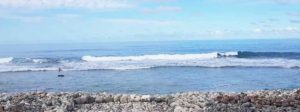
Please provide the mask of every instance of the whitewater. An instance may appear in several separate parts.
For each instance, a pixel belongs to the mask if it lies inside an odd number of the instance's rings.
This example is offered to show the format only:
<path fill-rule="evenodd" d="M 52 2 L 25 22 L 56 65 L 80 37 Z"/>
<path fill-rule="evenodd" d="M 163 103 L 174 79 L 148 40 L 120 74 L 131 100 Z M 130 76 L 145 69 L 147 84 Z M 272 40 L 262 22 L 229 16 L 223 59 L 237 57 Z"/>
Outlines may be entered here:
<path fill-rule="evenodd" d="M 215 68 L 238 67 L 270 67 L 285 68 L 289 69 L 294 68 L 299 68 L 300 66 L 299 54 L 295 53 L 269 52 L 250 52 L 216 52 L 193 54 L 166 54 L 148 55 L 126 56 L 82 56 L 74 59 L 64 58 L 15 58 L 11 57 L 7 58 L 0 58 L 0 72 L 4 72 L 47 71 L 55 71 L 60 68 L 66 71 L 87 70 L 120 70 L 143 69 L 147 69 L 161 67 L 192 67 Z M 284 55 L 290 55 L 288 57 Z"/>

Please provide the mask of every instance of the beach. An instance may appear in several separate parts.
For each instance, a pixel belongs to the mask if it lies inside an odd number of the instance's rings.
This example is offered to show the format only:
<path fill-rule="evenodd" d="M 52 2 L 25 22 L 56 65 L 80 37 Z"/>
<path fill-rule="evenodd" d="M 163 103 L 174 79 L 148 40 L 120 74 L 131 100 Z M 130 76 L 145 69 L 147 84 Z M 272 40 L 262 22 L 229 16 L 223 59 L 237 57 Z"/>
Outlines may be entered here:
<path fill-rule="evenodd" d="M 108 112 L 106 111 L 125 112 L 209 112 L 228 111 L 251 112 L 257 111 L 270 112 L 284 112 L 282 111 L 296 112 L 300 112 L 300 89 L 296 89 L 292 90 L 267 90 L 248 92 L 231 93 L 227 92 L 189 92 L 172 94 L 158 95 L 148 95 L 126 94 L 95 93 L 78 92 L 66 93 L 42 92 L 20 93 L 0 93 L 0 112 L 9 111 L 7 112 L 30 111 L 60 112 L 69 112 L 73 111 L 82 112 L 92 112 L 99 111 Z"/>

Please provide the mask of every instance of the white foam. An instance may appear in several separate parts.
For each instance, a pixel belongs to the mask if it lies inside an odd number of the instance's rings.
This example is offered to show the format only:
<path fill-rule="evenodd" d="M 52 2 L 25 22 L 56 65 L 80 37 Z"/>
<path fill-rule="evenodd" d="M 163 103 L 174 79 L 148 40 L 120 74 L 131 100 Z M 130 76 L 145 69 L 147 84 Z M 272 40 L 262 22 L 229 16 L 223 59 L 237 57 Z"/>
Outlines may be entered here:
<path fill-rule="evenodd" d="M 218 53 L 222 56 L 227 57 L 238 56 L 238 52 L 227 52 L 223 53 Z"/>
<path fill-rule="evenodd" d="M 45 63 L 49 61 L 46 59 L 33 59 L 31 60 L 35 63 Z"/>
<path fill-rule="evenodd" d="M 167 54 L 150 55 L 136 56 L 126 56 L 122 57 L 114 56 L 98 57 L 90 56 L 84 56 L 83 55 L 82 60 L 90 62 L 110 61 L 127 61 L 129 60 L 134 61 L 151 60 L 185 60 L 202 59 L 211 59 L 216 58 L 218 57 L 218 53 L 216 52 L 212 53 L 196 54 L 173 54 L 175 55 Z"/>
<path fill-rule="evenodd" d="M 234 52 L 230 53 L 229 52 L 224 54 L 213 53 L 201 54 L 186 54 L 168 55 L 164 54 L 156 55 L 132 56 L 116 57 L 101 57 L 85 56 L 81 59 L 86 61 L 60 61 L 60 63 L 50 64 L 22 64 L 18 63 L 0 64 L 0 72 L 5 72 L 28 71 L 55 71 L 61 68 L 65 71 L 90 70 L 98 70 L 105 69 L 120 70 L 143 69 L 157 67 L 176 67 L 180 66 L 193 67 L 207 67 L 211 68 L 232 67 L 269 67 L 292 68 L 300 68 L 300 60 L 295 59 L 273 58 L 268 59 L 264 58 L 265 59 L 242 58 L 238 58 L 234 56 L 236 55 Z M 228 57 L 225 58 L 219 58 L 218 54 L 222 56 L 223 55 Z M 10 62 L 12 59 L 9 60 L 5 62 Z"/>
<path fill-rule="evenodd" d="M 156 67 L 184 66 L 191 67 L 207 67 L 211 68 L 232 67 L 270 67 L 291 68 L 299 68 L 300 66 L 300 60 L 282 59 L 250 59 L 246 59 L 231 57 L 227 57 L 229 58 L 224 58 L 204 59 L 200 59 L 178 60 L 129 60 L 107 61 L 95 61 L 95 60 L 87 62 L 82 62 L 66 63 L 65 62 L 64 67 L 68 68 L 72 68 L 72 70 L 88 70 L 107 69 L 121 70 L 130 69 L 142 69 Z"/>
<path fill-rule="evenodd" d="M 0 72 L 17 72 L 32 71 L 54 71 L 58 70 L 57 67 L 43 67 L 29 66 L 13 65 L 0 65 Z"/>
<path fill-rule="evenodd" d="M 13 57 L 10 57 L 6 58 L 0 58 L 0 64 L 10 63 L 14 58 Z"/>

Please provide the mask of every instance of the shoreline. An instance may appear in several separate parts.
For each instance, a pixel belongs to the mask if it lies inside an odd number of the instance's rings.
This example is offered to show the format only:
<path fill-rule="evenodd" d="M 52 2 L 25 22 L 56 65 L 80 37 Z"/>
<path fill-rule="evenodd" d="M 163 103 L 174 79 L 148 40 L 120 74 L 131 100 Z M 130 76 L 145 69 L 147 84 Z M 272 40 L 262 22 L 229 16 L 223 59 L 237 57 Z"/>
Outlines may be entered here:
<path fill-rule="evenodd" d="M 141 112 L 150 112 L 154 111 L 161 112 L 175 112 L 198 111 L 202 112 L 227 111 L 245 111 L 249 112 L 256 111 L 293 111 L 297 112 L 300 111 L 300 89 L 296 89 L 292 90 L 266 90 L 247 92 L 238 92 L 234 93 L 224 92 L 190 92 L 161 95 L 148 95 L 126 94 L 93 93 L 74 92 L 54 93 L 37 92 L 31 93 L 0 93 L 0 112 L 35 111 L 61 112 L 78 111 L 118 111 Z"/>

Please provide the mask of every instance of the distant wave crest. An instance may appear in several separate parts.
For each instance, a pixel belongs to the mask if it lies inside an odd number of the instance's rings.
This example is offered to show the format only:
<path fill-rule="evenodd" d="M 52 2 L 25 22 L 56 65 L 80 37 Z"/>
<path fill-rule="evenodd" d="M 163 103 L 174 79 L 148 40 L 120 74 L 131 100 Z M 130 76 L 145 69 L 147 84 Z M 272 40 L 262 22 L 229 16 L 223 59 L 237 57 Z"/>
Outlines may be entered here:
<path fill-rule="evenodd" d="M 6 58 L 0 58 L 0 64 L 9 63 L 14 59 L 13 57 L 10 57 Z"/>
<path fill-rule="evenodd" d="M 240 58 L 278 58 L 293 59 L 300 59 L 300 53 L 298 52 L 259 52 L 243 51 L 239 51 L 237 57 Z"/>
<path fill-rule="evenodd" d="M 9 72 L 32 71 L 50 71 L 57 70 L 60 68 L 66 71 L 81 70 L 103 70 L 107 69 L 114 70 L 146 69 L 152 68 L 163 67 L 196 67 L 215 68 L 238 67 L 265 67 L 288 68 L 300 68 L 300 53 L 269 52 L 256 52 L 240 51 L 238 52 L 217 52 L 194 54 L 163 54 L 151 55 L 129 56 L 83 56 L 75 59 L 65 58 L 60 59 L 54 58 L 0 58 L 0 72 Z"/>
<path fill-rule="evenodd" d="M 220 57 L 224 57 L 237 56 L 238 54 L 238 52 L 227 52 L 223 53 L 214 52 L 210 53 L 194 54 L 165 54 L 151 55 L 133 56 L 126 56 L 122 57 L 116 56 L 108 56 L 102 57 L 88 56 L 84 56 L 83 55 L 82 60 L 90 62 L 108 61 L 124 61 L 129 60 L 133 61 L 150 60 L 186 60 L 203 59 L 212 59 Z"/>

